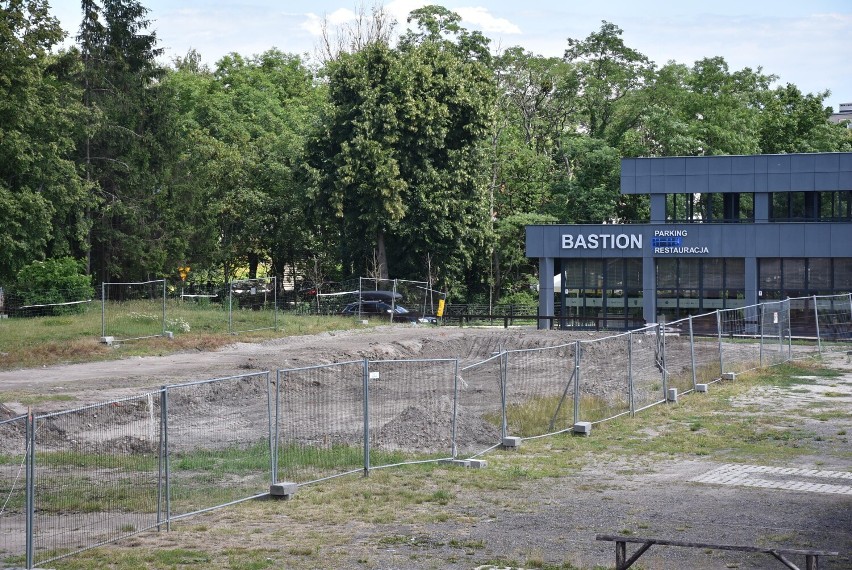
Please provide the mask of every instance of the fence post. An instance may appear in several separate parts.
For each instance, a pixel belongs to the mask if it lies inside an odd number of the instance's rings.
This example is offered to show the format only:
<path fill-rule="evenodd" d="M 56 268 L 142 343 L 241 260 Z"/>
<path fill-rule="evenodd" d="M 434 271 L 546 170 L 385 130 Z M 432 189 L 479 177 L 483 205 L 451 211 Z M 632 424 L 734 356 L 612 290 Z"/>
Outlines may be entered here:
<path fill-rule="evenodd" d="M 165 417 L 164 413 L 165 407 L 165 387 L 161 387 L 159 396 L 160 404 L 159 430 L 158 461 L 157 499 L 157 531 L 161 530 L 163 510 L 163 487 L 165 475 L 164 455 L 165 449 L 164 443 L 165 425 Z"/>
<path fill-rule="evenodd" d="M 695 390 L 697 381 L 696 374 L 695 347 L 694 339 L 693 322 L 693 316 L 689 314 L 689 332 L 690 348 L 691 358 L 692 380 L 693 390 Z"/>
<path fill-rule="evenodd" d="M 814 312 L 816 328 L 816 334 L 818 346 L 818 352 L 822 354 L 820 331 L 819 324 L 819 313 L 817 303 L 817 299 L 816 295 L 813 296 L 814 308 Z"/>
<path fill-rule="evenodd" d="M 575 373 L 574 377 L 575 381 L 574 388 L 574 398 L 573 423 L 575 424 L 580 421 L 580 370 L 581 348 L 581 341 L 575 341 L 575 351 L 574 355 L 575 359 Z"/>
<path fill-rule="evenodd" d="M 722 325 L 721 312 L 718 308 L 716 312 L 717 322 L 717 329 L 718 343 L 719 353 L 720 375 L 720 379 L 724 373 L 724 360 L 723 355 L 722 332 Z"/>
<path fill-rule="evenodd" d="M 786 304 L 786 311 L 785 309 L 786 319 L 785 319 L 787 330 L 787 346 L 788 350 L 787 361 L 792 361 L 792 325 L 791 302 L 788 296 Z"/>
<path fill-rule="evenodd" d="M 274 329 L 277 333 L 278 329 L 278 314 L 277 291 L 277 276 L 273 276 L 273 296 L 274 302 L 273 300 L 274 322 Z"/>
<path fill-rule="evenodd" d="M 502 418 L 501 423 L 501 439 L 508 437 L 507 414 L 507 385 L 508 353 L 501 348 L 501 356 L 500 360 L 501 364 L 500 368 L 501 386 L 501 414 Z"/>
<path fill-rule="evenodd" d="M 273 485 L 277 482 L 277 460 L 276 456 L 277 442 L 277 396 L 275 399 L 275 414 L 273 414 L 273 402 L 272 404 L 273 392 L 272 383 L 269 371 L 266 371 L 267 389 L 267 404 L 269 436 L 270 462 L 270 484 Z M 278 371 L 276 371 L 276 380 L 275 382 L 276 388 L 278 383 Z"/>
<path fill-rule="evenodd" d="M 106 337 L 106 289 L 105 284 L 103 281 L 101 286 L 102 292 L 102 296 L 101 294 L 102 302 L 102 337 Z"/>
<path fill-rule="evenodd" d="M 663 399 L 668 403 L 668 394 L 666 356 L 666 342 L 665 327 L 658 324 L 658 328 L 660 336 L 660 363 L 662 386 L 663 386 L 662 391 Z"/>
<path fill-rule="evenodd" d="M 232 305 L 233 297 L 233 285 L 232 281 L 227 283 L 228 289 L 228 333 L 233 335 L 233 322 L 232 313 L 233 309 Z M 317 299 L 319 296 L 317 294 Z"/>
<path fill-rule="evenodd" d="M 36 440 L 35 435 L 35 418 L 31 407 L 28 407 L 26 430 L 26 437 L 27 441 L 26 448 L 26 524 L 25 552 L 26 562 L 26 569 L 32 569 L 34 562 L 34 536 L 35 498 L 34 494 L 35 486 L 35 444 Z"/>
<path fill-rule="evenodd" d="M 635 417 L 634 386 L 632 362 L 633 334 L 631 331 L 628 335 L 628 393 L 630 416 Z"/>
<path fill-rule="evenodd" d="M 759 321 L 760 332 L 759 355 L 759 363 L 762 368 L 763 366 L 764 337 L 765 310 L 765 303 L 762 303 L 759 305 L 760 309 L 760 317 Z"/>
<path fill-rule="evenodd" d="M 362 371 L 363 379 L 363 404 L 364 422 L 363 426 L 364 430 L 363 436 L 364 440 L 364 477 L 368 477 L 370 468 L 370 449 L 369 434 L 370 430 L 369 417 L 369 361 L 366 357 L 363 362 L 363 367 Z"/>
<path fill-rule="evenodd" d="M 452 434 L 451 451 L 452 459 L 456 459 L 458 454 L 457 441 L 457 423 L 458 401 L 459 368 L 459 363 L 458 358 L 455 359 L 454 388 L 452 426 Z"/>
<path fill-rule="evenodd" d="M 162 321 L 163 325 L 162 330 L 162 336 L 166 336 L 167 329 L 166 318 L 166 293 L 167 295 L 166 279 L 163 279 L 163 285 L 162 294 L 163 292 L 162 301 Z"/>
<path fill-rule="evenodd" d="M 166 530 L 170 530 L 170 524 L 171 520 L 170 511 L 170 455 L 169 450 L 168 427 L 169 422 L 168 411 L 168 386 L 162 386 L 162 396 L 161 413 L 163 420 L 163 432 L 162 436 L 163 454 L 163 462 L 165 473 L 165 502 Z"/>

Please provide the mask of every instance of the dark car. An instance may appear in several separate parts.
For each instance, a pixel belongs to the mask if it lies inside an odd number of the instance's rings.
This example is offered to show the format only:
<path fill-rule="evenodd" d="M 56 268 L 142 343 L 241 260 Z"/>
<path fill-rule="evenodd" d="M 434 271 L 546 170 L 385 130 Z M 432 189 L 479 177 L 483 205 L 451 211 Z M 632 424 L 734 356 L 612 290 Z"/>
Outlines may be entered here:
<path fill-rule="evenodd" d="M 394 321 L 416 323 L 437 324 L 437 318 L 433 316 L 424 316 L 410 311 L 403 306 L 398 304 L 392 305 L 388 302 L 377 300 L 361 300 L 363 301 L 350 303 L 344 307 L 341 314 L 351 316 L 384 316 L 389 318 L 392 316 Z"/>

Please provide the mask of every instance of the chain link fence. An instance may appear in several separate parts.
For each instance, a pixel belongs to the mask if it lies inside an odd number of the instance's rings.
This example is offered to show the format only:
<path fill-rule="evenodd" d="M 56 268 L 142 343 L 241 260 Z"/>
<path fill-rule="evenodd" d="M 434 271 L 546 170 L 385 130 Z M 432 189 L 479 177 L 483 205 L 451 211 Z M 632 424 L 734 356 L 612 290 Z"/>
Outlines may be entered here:
<path fill-rule="evenodd" d="M 298 486 L 410 463 L 476 458 L 507 442 L 507 437 L 536 438 L 570 430 L 579 422 L 602 422 L 667 402 L 672 389 L 682 394 L 733 373 L 833 350 L 852 350 L 852 301 L 848 295 L 780 301 L 703 315 L 599 338 L 585 338 L 547 347 L 510 350 L 495 345 L 492 356 L 463 365 L 456 359 L 365 360 L 249 374 L 166 386 L 155 392 L 63 412 L 22 416 L 3 408 L 0 423 L 0 549 L 4 560 L 29 568 L 143 531 L 168 527 L 171 521 L 269 494 L 271 484 L 289 482 Z M 804 328 L 814 334 L 793 335 Z"/>

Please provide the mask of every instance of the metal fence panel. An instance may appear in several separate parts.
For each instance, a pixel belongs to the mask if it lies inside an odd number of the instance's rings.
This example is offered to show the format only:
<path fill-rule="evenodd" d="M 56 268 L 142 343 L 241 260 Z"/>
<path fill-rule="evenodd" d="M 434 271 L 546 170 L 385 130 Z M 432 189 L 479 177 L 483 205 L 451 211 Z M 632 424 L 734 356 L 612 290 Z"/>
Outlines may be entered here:
<path fill-rule="evenodd" d="M 820 344 L 820 350 L 837 351 L 845 351 L 852 348 L 852 292 L 851 294 L 828 296 L 819 296 L 814 298 L 816 311 Z"/>
<path fill-rule="evenodd" d="M 277 278 L 273 277 L 261 278 L 231 281 L 228 288 L 228 333 L 248 332 L 273 329 L 277 330 L 278 322 Z"/>
<path fill-rule="evenodd" d="M 160 431 L 159 395 L 154 393 L 65 412 L 35 417 L 34 490 L 34 562 L 41 564 L 65 555 L 119 539 L 155 527 L 158 522 L 158 498 Z"/>
<path fill-rule="evenodd" d="M 706 384 L 718 381 L 721 377 L 721 348 L 718 331 L 719 321 L 718 313 L 714 311 L 707 314 L 692 316 L 692 332 L 695 374 L 695 380 L 697 384 Z"/>
<path fill-rule="evenodd" d="M 163 336 L 166 330 L 165 280 L 155 280 L 147 282 L 119 283 L 102 283 L 101 289 L 102 325 L 102 337 L 110 336 L 118 340 L 135 340 L 157 336 Z"/>
<path fill-rule="evenodd" d="M 501 443 L 501 427 L 503 423 L 502 403 L 503 399 L 504 355 L 502 352 L 485 360 L 461 368 L 458 382 L 456 412 L 456 448 L 458 457 L 466 458 L 473 457 L 497 446 Z"/>
<path fill-rule="evenodd" d="M 790 305 L 789 300 L 763 303 L 761 307 L 760 366 L 773 365 L 790 360 Z"/>
<path fill-rule="evenodd" d="M 574 422 L 573 413 L 574 399 L 575 343 L 551 347 L 508 351 L 506 355 L 506 405 L 507 435 L 527 438 L 540 436 L 570 429 Z"/>
<path fill-rule="evenodd" d="M 276 480 L 304 484 L 359 471 L 364 469 L 364 420 L 365 402 L 364 381 L 365 361 L 358 361 L 277 371 L 278 405 Z"/>
<path fill-rule="evenodd" d="M 453 438 L 455 431 L 455 382 L 458 366 L 457 360 L 451 359 L 434 360 L 390 360 L 369 362 L 369 419 L 370 467 L 379 467 L 412 461 L 441 458 L 451 458 L 453 454 Z"/>
<path fill-rule="evenodd" d="M 270 436 L 272 424 L 271 417 L 273 405 L 270 395 L 269 372 L 259 372 L 250 374 L 166 387 L 166 419 L 167 512 L 172 519 L 247 499 L 268 492 L 272 476 Z"/>
<path fill-rule="evenodd" d="M 693 364 L 693 326 L 692 319 L 688 318 L 667 324 L 663 338 L 664 342 L 664 359 L 666 374 L 666 385 L 668 389 L 675 388 L 680 395 L 694 389 L 694 384 L 697 380 L 694 374 L 695 370 Z"/>
<path fill-rule="evenodd" d="M 579 403 L 579 416 L 581 421 L 598 422 L 622 414 L 630 412 L 630 369 L 631 333 L 624 333 L 592 341 L 584 341 L 580 342 Z"/>
<path fill-rule="evenodd" d="M 26 428 L 27 416 L 19 416 L 0 421 L 0 560 L 23 559 L 26 552 L 26 462 L 27 445 Z"/>
<path fill-rule="evenodd" d="M 630 342 L 630 375 L 632 379 L 632 388 L 633 411 L 639 411 L 647 407 L 664 402 L 665 398 L 662 375 L 663 368 L 661 327 L 657 324 L 630 332 L 632 338 Z"/>
<path fill-rule="evenodd" d="M 761 348 L 760 338 L 761 334 L 761 316 L 760 305 L 718 310 L 719 339 L 721 358 L 722 373 L 733 372 L 738 373 L 754 369 L 760 366 Z"/>

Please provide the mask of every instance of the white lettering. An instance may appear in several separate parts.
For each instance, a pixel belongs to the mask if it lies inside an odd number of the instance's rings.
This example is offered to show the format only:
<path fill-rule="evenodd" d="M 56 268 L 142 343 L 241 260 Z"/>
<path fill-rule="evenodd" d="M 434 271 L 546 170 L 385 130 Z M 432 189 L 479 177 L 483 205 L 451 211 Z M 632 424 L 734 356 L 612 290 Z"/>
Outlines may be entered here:
<path fill-rule="evenodd" d="M 576 235 L 564 234 L 561 237 L 561 245 L 563 249 L 641 249 L 643 241 L 641 234 L 580 234 Z"/>
<path fill-rule="evenodd" d="M 702 246 L 698 247 L 654 247 L 654 254 L 705 254 L 709 253 L 709 248 L 706 246 Z"/>
<path fill-rule="evenodd" d="M 654 237 L 687 237 L 688 234 L 687 230 L 654 230 Z"/>

